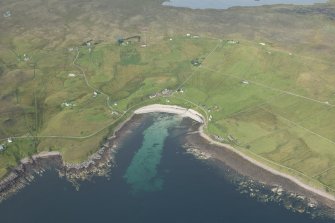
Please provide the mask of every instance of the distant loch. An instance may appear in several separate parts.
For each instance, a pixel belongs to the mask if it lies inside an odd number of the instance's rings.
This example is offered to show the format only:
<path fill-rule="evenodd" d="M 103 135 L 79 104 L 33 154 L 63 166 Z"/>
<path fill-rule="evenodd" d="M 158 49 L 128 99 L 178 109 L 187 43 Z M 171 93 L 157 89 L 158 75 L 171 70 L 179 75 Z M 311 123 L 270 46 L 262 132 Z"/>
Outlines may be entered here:
<path fill-rule="evenodd" d="M 268 5 L 281 4 L 307 5 L 312 5 L 316 3 L 325 3 L 328 1 L 326 0 L 204 0 L 170 0 L 165 2 L 162 4 L 166 6 L 183 7 L 195 9 L 227 9 L 232 7 L 241 6 L 247 7 L 256 6 Z"/>

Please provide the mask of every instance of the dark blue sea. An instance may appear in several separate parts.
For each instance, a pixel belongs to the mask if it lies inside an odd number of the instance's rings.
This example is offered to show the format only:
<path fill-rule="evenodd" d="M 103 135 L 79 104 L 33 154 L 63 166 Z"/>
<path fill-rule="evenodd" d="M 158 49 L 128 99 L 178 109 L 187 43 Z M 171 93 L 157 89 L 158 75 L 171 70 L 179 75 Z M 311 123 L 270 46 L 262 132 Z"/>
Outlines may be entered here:
<path fill-rule="evenodd" d="M 236 185 L 226 178 L 218 168 L 194 157 L 185 151 L 181 143 L 192 122 L 183 120 L 175 116 L 161 115 L 153 115 L 143 121 L 138 127 L 134 128 L 121 145 L 116 157 L 117 166 L 113 168 L 109 177 L 96 177 L 91 180 L 81 184 L 79 191 L 70 183 L 63 178 L 59 178 L 55 171 L 48 171 L 16 195 L 0 204 L 0 223 L 85 223 L 100 222 L 123 223 L 268 223 L 324 223 L 333 221 L 317 218 L 313 218 L 308 214 L 295 213 L 275 202 L 264 203 L 239 192 Z"/>

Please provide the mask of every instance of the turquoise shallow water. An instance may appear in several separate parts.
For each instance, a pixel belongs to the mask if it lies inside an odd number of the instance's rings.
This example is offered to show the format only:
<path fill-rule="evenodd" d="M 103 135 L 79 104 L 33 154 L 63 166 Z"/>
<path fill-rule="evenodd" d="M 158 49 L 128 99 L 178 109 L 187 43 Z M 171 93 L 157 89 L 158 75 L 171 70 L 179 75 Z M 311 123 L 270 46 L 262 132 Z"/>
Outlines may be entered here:
<path fill-rule="evenodd" d="M 311 5 L 315 3 L 325 3 L 328 1 L 326 0 L 256 0 L 258 1 L 252 0 L 170 0 L 163 3 L 163 5 L 169 6 L 182 7 L 186 7 L 196 9 L 226 9 L 231 7 L 240 6 L 260 6 L 264 5 L 283 4 L 307 5 Z"/>
<path fill-rule="evenodd" d="M 44 176 L 40 177 L 15 196 L 0 204 L 0 223 L 80 223 L 105 222 L 118 223 L 270 223 L 330 223 L 335 221 L 318 218 L 312 218 L 307 214 L 294 213 L 276 202 L 262 203 L 251 197 L 238 191 L 238 186 L 232 182 L 225 172 L 233 172 L 223 166 L 218 168 L 212 163 L 196 159 L 183 148 L 184 137 L 194 123 L 190 119 L 182 120 L 169 115 L 154 115 L 143 118 L 140 125 L 131 129 L 132 133 L 122 143 L 116 158 L 117 165 L 112 170 L 110 177 L 95 177 L 90 181 L 82 183 L 79 192 L 65 179 L 59 178 L 55 172 L 47 172 Z"/>
<path fill-rule="evenodd" d="M 134 192 L 147 191 L 154 191 L 162 189 L 163 179 L 157 175 L 157 169 L 162 157 L 163 148 L 165 139 L 167 138 L 169 134 L 168 129 L 179 124 L 181 120 L 180 118 L 173 118 L 165 116 L 163 117 L 157 117 L 154 123 L 148 128 L 143 132 L 144 136 L 142 145 L 135 155 L 126 172 L 124 176 L 128 184 L 130 184 Z"/>

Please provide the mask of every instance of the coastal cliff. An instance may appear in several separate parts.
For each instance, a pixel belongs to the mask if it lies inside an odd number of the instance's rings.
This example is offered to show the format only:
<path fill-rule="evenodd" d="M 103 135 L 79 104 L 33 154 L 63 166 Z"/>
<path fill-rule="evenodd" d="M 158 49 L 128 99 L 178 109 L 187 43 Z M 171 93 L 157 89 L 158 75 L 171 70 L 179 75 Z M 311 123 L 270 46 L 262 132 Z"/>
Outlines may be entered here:
<path fill-rule="evenodd" d="M 23 188 L 31 182 L 34 178 L 35 174 L 40 174 L 47 169 L 51 168 L 55 168 L 61 170 L 63 167 L 63 160 L 61 154 L 58 152 L 41 152 L 40 154 L 34 155 L 30 158 L 26 158 L 21 160 L 19 165 L 10 172 L 7 177 L 4 178 L 0 183 L 0 201 L 2 201 Z"/>

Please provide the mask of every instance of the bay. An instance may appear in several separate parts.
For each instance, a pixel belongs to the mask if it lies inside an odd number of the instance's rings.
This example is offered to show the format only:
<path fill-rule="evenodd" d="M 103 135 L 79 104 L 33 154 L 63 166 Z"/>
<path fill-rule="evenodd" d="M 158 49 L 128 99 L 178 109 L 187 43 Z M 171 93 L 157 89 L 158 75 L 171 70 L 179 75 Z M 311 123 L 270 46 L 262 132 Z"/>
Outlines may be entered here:
<path fill-rule="evenodd" d="M 134 222 L 153 223 L 188 223 L 248 223 L 252 222 L 265 223 L 271 222 L 276 223 L 324 223 L 333 222 L 330 220 L 314 218 L 307 214 L 295 213 L 274 202 L 265 203 L 260 202 L 246 194 L 242 194 L 237 190 L 237 186 L 227 179 L 220 169 L 202 160 L 197 159 L 191 154 L 187 153 L 183 146 L 183 140 L 189 129 L 194 123 L 188 119 L 181 119 L 175 116 L 158 114 L 148 116 L 136 127 L 120 146 L 116 159 L 117 165 L 112 169 L 110 177 L 96 177 L 81 184 L 79 192 L 64 178 L 59 178 L 56 172 L 50 171 L 38 178 L 30 185 L 8 200 L 0 204 L 0 223 L 7 223 L 60 223 L 76 222 L 80 223 L 103 222 L 113 222 L 130 223 Z"/>

